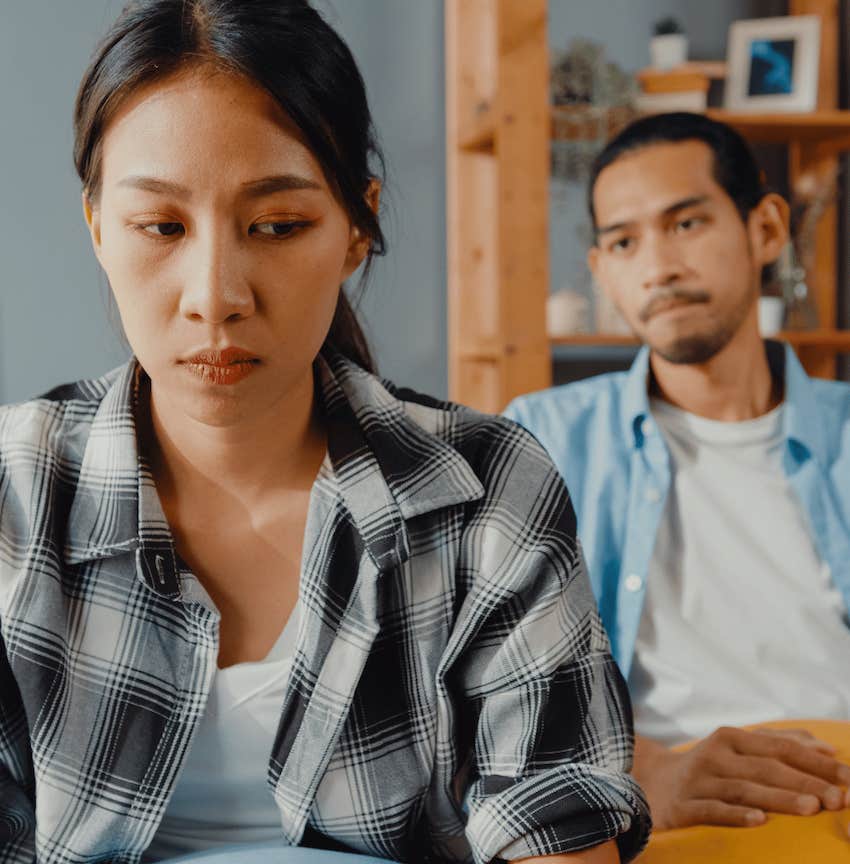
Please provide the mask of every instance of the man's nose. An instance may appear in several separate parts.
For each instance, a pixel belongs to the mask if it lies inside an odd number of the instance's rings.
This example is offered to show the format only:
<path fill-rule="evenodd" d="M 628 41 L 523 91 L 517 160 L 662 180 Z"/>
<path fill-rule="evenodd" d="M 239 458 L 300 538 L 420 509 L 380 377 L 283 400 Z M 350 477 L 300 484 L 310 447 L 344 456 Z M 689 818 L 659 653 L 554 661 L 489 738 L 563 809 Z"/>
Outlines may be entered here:
<path fill-rule="evenodd" d="M 245 273 L 239 265 L 240 255 L 237 242 L 227 239 L 225 231 L 196 237 L 192 250 L 186 261 L 187 268 L 180 305 L 181 314 L 188 319 L 215 324 L 239 320 L 254 313 L 256 306 L 255 297 Z"/>
<path fill-rule="evenodd" d="M 645 238 L 642 251 L 642 263 L 643 287 L 648 290 L 658 286 L 664 286 L 676 283 L 682 278 L 685 269 L 680 252 L 672 238 L 660 232 L 651 234 Z"/>

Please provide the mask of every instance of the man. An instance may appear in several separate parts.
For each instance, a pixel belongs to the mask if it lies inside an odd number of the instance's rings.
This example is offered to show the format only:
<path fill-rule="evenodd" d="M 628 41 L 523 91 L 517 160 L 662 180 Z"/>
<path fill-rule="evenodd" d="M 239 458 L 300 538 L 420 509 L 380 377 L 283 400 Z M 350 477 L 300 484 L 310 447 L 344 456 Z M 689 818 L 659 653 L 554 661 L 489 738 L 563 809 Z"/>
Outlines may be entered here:
<path fill-rule="evenodd" d="M 640 119 L 609 144 L 594 166 L 588 195 L 595 236 L 588 263 L 599 286 L 610 295 L 644 345 L 629 372 L 605 375 L 515 400 L 506 412 L 536 435 L 553 456 L 570 488 L 594 589 L 616 658 L 629 682 L 635 710 L 636 745 L 634 773 L 646 791 L 659 829 L 695 824 L 758 825 L 768 812 L 807 814 L 844 807 L 850 769 L 833 758 L 834 750 L 803 732 L 780 733 L 740 728 L 774 719 L 809 717 L 850 719 L 850 628 L 850 385 L 808 379 L 790 348 L 761 341 L 756 308 L 763 268 L 776 260 L 787 239 L 788 205 L 762 188 L 759 171 L 745 142 L 730 128 L 699 115 L 675 114 Z M 684 754 L 668 748 L 690 738 L 700 742 Z"/>

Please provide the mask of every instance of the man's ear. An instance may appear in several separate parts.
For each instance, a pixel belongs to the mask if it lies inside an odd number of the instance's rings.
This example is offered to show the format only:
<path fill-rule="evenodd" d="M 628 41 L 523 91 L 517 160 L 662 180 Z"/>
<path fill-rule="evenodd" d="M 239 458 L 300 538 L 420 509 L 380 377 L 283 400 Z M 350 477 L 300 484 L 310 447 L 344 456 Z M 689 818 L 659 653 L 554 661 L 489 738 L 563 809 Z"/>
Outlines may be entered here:
<path fill-rule="evenodd" d="M 601 253 L 599 247 L 595 244 L 588 250 L 587 257 L 587 264 L 591 274 L 596 291 L 605 295 L 610 301 L 615 302 L 615 299 L 608 290 L 606 280 L 603 278 L 602 269 Z"/>
<path fill-rule="evenodd" d="M 599 259 L 599 255 L 600 251 L 597 245 L 595 244 L 588 250 L 587 257 L 587 265 L 595 281 L 598 281 Z"/>
<path fill-rule="evenodd" d="M 343 280 L 347 279 L 361 264 L 369 252 L 372 244 L 372 239 L 353 223 L 350 230 L 349 246 L 344 268 Z M 376 178 L 372 178 L 364 196 L 367 204 L 373 213 L 377 214 L 380 206 L 381 182 Z"/>
<path fill-rule="evenodd" d="M 90 234 L 95 255 L 100 262 L 101 257 L 101 231 L 100 210 L 93 205 L 86 191 L 82 192 L 82 200 L 84 215 Z"/>
<path fill-rule="evenodd" d="M 757 263 L 763 266 L 775 262 L 789 239 L 790 208 L 783 196 L 773 193 L 764 196 L 749 215 L 748 224 L 751 246 Z"/>

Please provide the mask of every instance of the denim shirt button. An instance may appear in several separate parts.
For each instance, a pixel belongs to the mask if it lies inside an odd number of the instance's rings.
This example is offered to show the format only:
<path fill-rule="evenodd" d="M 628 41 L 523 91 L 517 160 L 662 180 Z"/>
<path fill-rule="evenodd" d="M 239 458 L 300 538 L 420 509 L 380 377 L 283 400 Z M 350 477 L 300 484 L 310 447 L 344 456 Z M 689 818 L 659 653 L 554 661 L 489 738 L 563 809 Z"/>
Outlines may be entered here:
<path fill-rule="evenodd" d="M 625 581 L 625 586 L 626 590 L 633 593 L 639 591 L 643 585 L 643 578 L 639 575 L 631 572 L 627 577 Z"/>

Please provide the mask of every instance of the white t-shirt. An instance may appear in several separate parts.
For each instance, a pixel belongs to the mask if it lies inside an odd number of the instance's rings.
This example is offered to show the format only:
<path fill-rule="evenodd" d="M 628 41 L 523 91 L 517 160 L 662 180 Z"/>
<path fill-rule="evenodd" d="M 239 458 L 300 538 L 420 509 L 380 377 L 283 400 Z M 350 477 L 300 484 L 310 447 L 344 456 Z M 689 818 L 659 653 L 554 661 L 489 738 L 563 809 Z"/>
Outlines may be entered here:
<path fill-rule="evenodd" d="M 843 602 L 814 546 L 805 515 L 783 472 L 782 406 L 755 420 L 732 423 L 713 421 L 684 412 L 658 399 L 650 407 L 668 445 L 671 461 L 671 486 L 654 548 L 630 681 L 637 733 L 670 744 L 707 735 L 721 725 L 741 725 L 783 718 L 850 718 L 850 638 Z"/>
<path fill-rule="evenodd" d="M 269 761 L 280 718 L 286 688 L 294 656 L 299 610 L 297 603 L 285 627 L 268 655 L 262 661 L 241 663 L 215 671 L 205 711 L 161 823 L 145 856 L 145 861 L 156 861 L 231 844 L 269 841 L 283 838 L 280 815 L 267 779 Z M 196 593 L 206 595 L 197 582 Z"/>

